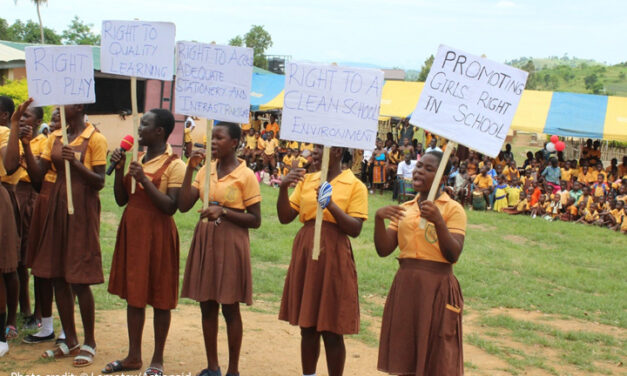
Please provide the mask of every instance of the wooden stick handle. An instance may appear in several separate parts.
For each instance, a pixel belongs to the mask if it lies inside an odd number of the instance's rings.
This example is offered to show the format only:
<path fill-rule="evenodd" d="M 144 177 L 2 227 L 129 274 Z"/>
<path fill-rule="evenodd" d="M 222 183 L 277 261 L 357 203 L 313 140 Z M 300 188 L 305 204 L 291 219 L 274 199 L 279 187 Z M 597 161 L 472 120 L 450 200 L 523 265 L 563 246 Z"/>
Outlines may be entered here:
<path fill-rule="evenodd" d="M 446 149 L 443 154 L 442 160 L 441 160 L 439 165 L 427 198 L 428 201 L 433 201 L 438 191 L 442 177 L 451 153 L 454 148 L 456 147 L 456 143 L 452 142 L 447 142 Z M 425 218 L 421 218 L 419 223 L 420 229 L 425 229 L 427 224 L 427 220 Z M 435 135 L 432 136 L 435 137 Z"/>
<path fill-rule="evenodd" d="M 314 241 L 313 245 L 312 258 L 317 261 L 319 256 L 321 246 L 320 242 L 321 238 L 321 228 L 323 220 L 323 210 L 321 206 L 317 204 L 317 210 L 315 222 L 314 235 Z M 323 149 L 322 161 L 321 166 L 320 183 L 322 184 L 327 180 L 328 174 L 329 163 L 330 147 L 326 146 Z"/>
<path fill-rule="evenodd" d="M 207 118 L 206 127 L 206 136 L 207 144 L 205 150 L 206 155 L 205 162 L 205 176 L 203 198 L 203 205 L 202 207 L 203 211 L 207 209 L 209 205 L 209 195 L 211 175 L 212 145 L 212 132 L 214 121 Z M 205 217 L 202 222 L 206 222 L 209 220 Z"/>
<path fill-rule="evenodd" d="M 132 161 L 138 161 L 138 148 L 139 150 L 138 134 L 139 120 L 137 98 L 137 77 L 131 77 L 131 102 L 132 108 L 133 130 L 133 139 L 134 137 L 133 150 Z M 137 181 L 136 183 L 135 178 L 132 178 L 131 183 L 131 194 L 135 194 Z"/>
<path fill-rule="evenodd" d="M 74 209 L 73 200 L 71 179 L 70 170 L 70 164 L 68 160 L 65 160 L 65 171 L 66 185 L 67 199 L 68 215 L 74 215 Z M 60 106 L 60 113 L 63 145 L 68 145 L 68 140 L 66 119 L 65 108 L 64 106 Z"/>

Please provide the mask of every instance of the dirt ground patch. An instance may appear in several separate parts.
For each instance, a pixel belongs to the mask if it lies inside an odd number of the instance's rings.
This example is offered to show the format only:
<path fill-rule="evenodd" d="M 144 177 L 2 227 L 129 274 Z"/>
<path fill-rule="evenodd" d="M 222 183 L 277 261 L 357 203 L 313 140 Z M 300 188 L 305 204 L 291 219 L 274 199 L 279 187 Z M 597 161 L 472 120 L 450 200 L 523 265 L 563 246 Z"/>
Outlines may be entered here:
<path fill-rule="evenodd" d="M 470 223 L 467 225 L 469 229 L 478 230 L 484 232 L 493 231 L 497 229 L 495 226 L 488 225 L 484 224 L 470 224 Z"/>
<path fill-rule="evenodd" d="M 257 312 L 272 309 L 274 305 L 261 303 L 254 310 L 247 308 L 242 309 L 245 330 L 239 371 L 243 375 L 264 375 L 283 376 L 300 374 L 299 329 L 277 319 L 276 314 Z M 98 375 L 107 362 L 124 357 L 127 349 L 126 310 L 97 311 L 97 330 L 98 352 L 94 366 L 80 369 L 72 367 L 70 358 L 51 362 L 38 360 L 39 354 L 49 348 L 50 344 L 27 345 L 19 343 L 12 343 L 11 352 L 3 358 L 4 368 L 11 372 L 66 375 Z M 206 366 L 199 308 L 194 305 L 180 305 L 174 313 L 167 345 L 165 359 L 166 375 L 194 375 Z M 384 375 L 376 370 L 377 347 L 367 345 L 350 337 L 346 339 L 347 355 L 345 375 Z M 467 365 L 465 375 L 510 375 L 508 364 L 498 357 L 489 354 L 478 347 L 464 343 L 464 360 Z M 545 321 L 540 313 L 532 313 L 507 309 L 497 309 L 488 314 L 507 314 L 520 319 L 533 320 L 537 319 L 549 325 L 558 325 L 574 329 L 580 325 L 583 330 L 591 331 L 595 328 L 602 331 L 620 329 L 564 320 Z M 147 310 L 143 352 L 144 366 L 148 365 L 152 352 L 153 335 L 152 328 L 152 310 Z M 219 339 L 219 362 L 226 367 L 228 360 L 225 325 L 221 319 Z M 480 333 L 486 330 L 476 323 L 479 313 L 473 313 L 464 317 L 464 334 Z M 327 376 L 325 356 L 322 350 L 317 375 Z M 370 328 L 374 332 L 380 329 L 380 318 L 368 317 L 372 324 Z M 571 368 L 560 368 L 556 366 L 556 371 L 564 370 L 563 374 L 584 375 Z M 507 346 L 517 346 L 524 351 L 528 350 L 521 344 L 508 341 Z M 529 374 L 541 374 L 539 370 L 535 370 Z"/>
<path fill-rule="evenodd" d="M 503 236 L 503 240 L 505 240 L 505 241 L 517 244 L 525 244 L 528 242 L 526 238 L 516 235 L 505 235 L 507 236 Z"/>
<path fill-rule="evenodd" d="M 627 330 L 617 327 L 602 324 L 595 322 L 585 321 L 572 318 L 568 319 L 562 319 L 555 315 L 548 314 L 538 311 L 528 311 L 517 309 L 500 307 L 489 310 L 489 314 L 506 314 L 517 320 L 533 321 L 534 322 L 551 326 L 562 331 L 573 331 L 577 332 L 581 331 L 595 333 L 603 334 L 615 337 L 621 340 L 627 340 Z"/>

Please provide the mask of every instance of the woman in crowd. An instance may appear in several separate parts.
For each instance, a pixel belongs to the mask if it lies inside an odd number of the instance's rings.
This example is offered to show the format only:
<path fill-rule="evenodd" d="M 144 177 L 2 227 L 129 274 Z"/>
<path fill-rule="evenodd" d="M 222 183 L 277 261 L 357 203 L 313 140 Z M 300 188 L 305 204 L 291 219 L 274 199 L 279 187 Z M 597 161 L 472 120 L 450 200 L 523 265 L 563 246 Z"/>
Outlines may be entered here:
<path fill-rule="evenodd" d="M 245 161 L 237 158 L 236 153 L 241 136 L 241 130 L 238 124 L 222 122 L 213 128 L 211 151 L 215 161 L 211 163 L 211 171 L 209 191 L 209 207 L 201 212 L 200 219 L 196 227 L 187 261 L 181 296 L 193 299 L 200 302 L 204 340 L 208 366 L 200 372 L 200 376 L 212 376 L 221 375 L 217 351 L 218 315 L 220 306 L 226 322 L 229 353 L 228 375 L 234 376 L 239 374 L 239 359 L 243 333 L 240 303 L 252 305 L 252 279 L 250 253 L 249 229 L 259 227 L 261 223 L 260 205 L 261 199 L 259 184 L 252 170 L 247 167 Z M 189 160 L 179 196 L 179 209 L 183 212 L 189 211 L 199 199 L 204 200 L 206 167 L 202 167 L 192 184 L 193 172 L 205 158 L 201 151 L 194 151 Z"/>
<path fill-rule="evenodd" d="M 301 328 L 301 362 L 303 375 L 315 375 L 320 351 L 320 338 L 324 340 L 329 376 L 343 375 L 346 353 L 343 336 L 357 333 L 359 329 L 359 309 L 356 270 L 349 237 L 357 237 L 361 232 L 363 221 L 367 219 L 367 187 L 355 177 L 350 169 L 341 170 L 343 148 L 331 148 L 327 180 L 332 190 L 321 205 L 324 209 L 320 253 L 316 261 L 312 257 L 315 218 L 319 203 L 318 190 L 321 185 L 320 172 L 306 174 L 303 168 L 294 168 L 281 182 L 277 204 L 277 213 L 281 224 L 291 223 L 296 217 L 304 224 L 294 239 L 291 260 L 285 281 L 279 318 Z M 318 145 L 314 150 L 314 163 L 320 167 L 322 147 Z M 292 194 L 288 197 L 288 186 L 296 185 Z"/>
<path fill-rule="evenodd" d="M 457 262 L 463 249 L 466 226 L 466 215 L 462 206 L 439 189 L 435 201 L 428 201 L 427 197 L 442 157 L 442 152 L 427 152 L 416 166 L 413 176 L 413 185 L 418 194 L 415 199 L 400 206 L 389 206 L 379 209 L 376 214 L 374 239 L 377 252 L 381 257 L 389 256 L 398 246 L 400 250 L 399 260 L 400 266 L 386 300 L 383 316 L 379 349 L 378 370 L 395 375 L 463 375 L 462 322 L 463 298 L 459 284 L 452 271 L 452 264 Z M 419 223 L 422 218 L 429 222 L 423 228 Z M 450 169 L 450 163 L 446 168 L 445 176 Z M 384 225 L 386 219 L 390 220 L 389 226 Z M 444 175 L 442 182 L 447 181 Z"/>

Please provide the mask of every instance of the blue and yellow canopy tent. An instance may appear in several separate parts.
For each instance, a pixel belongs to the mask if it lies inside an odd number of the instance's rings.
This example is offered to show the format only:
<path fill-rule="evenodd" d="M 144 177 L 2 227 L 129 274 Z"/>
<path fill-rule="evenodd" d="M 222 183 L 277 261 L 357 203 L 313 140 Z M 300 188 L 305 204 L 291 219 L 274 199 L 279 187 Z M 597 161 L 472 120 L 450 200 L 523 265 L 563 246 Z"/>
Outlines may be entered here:
<path fill-rule="evenodd" d="M 546 92 L 530 90 L 525 90 L 512 124 L 512 129 L 540 133 L 569 137 L 588 138 L 621 141 L 627 141 L 627 98 L 622 97 L 556 92 Z"/>
<path fill-rule="evenodd" d="M 569 137 L 601 139 L 627 142 L 627 98 L 623 97 L 530 90 L 525 90 L 510 128 L 514 130 L 548 134 Z M 410 116 L 417 103 L 424 84 L 420 82 L 396 81 L 386 81 L 382 93 L 380 113 L 380 118 L 405 118 Z M 257 109 L 262 110 L 273 110 L 282 108 L 284 91 L 280 90 L 278 94 L 264 103 L 259 103 Z M 276 80 L 280 82 L 282 90 L 284 76 L 274 75 Z M 255 87 L 255 78 L 260 79 L 256 74 L 253 78 L 253 92 Z M 269 98 L 270 94 L 263 97 Z"/>
<path fill-rule="evenodd" d="M 284 76 L 268 72 L 266 73 L 254 72 L 253 75 L 251 91 L 251 110 L 255 111 L 260 110 L 269 110 L 274 108 L 266 108 L 266 105 L 280 95 L 281 98 L 281 108 L 282 106 L 283 98 L 282 96 L 285 80 Z"/>

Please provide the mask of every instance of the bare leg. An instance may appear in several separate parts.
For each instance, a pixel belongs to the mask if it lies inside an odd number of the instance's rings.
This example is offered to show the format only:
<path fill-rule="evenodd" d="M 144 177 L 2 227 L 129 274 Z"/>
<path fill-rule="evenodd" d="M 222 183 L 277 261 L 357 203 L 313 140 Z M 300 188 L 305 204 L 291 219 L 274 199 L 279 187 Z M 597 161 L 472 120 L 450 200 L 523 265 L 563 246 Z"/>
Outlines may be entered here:
<path fill-rule="evenodd" d="M 70 285 L 61 278 L 57 278 L 53 280 L 55 298 L 56 296 L 57 309 L 59 313 L 63 329 L 66 337 L 65 342 L 70 349 L 74 347 L 78 344 L 74 316 L 74 304 L 73 293 Z"/>
<path fill-rule="evenodd" d="M 17 271 L 8 273 L 4 273 L 3 276 L 6 289 L 6 293 L 7 319 L 7 326 L 10 325 L 17 326 L 17 310 L 19 295 L 19 280 L 18 276 Z"/>
<path fill-rule="evenodd" d="M 208 365 L 208 369 L 214 371 L 218 369 L 219 365 L 217 351 L 218 318 L 218 312 L 219 306 L 217 302 L 213 301 L 200 302 L 202 317 L 202 325 L 205 347 Z"/>
<path fill-rule="evenodd" d="M 72 290 L 78 298 L 79 307 L 84 331 L 84 344 L 96 349 L 95 332 L 95 305 L 91 289 L 89 285 L 81 284 L 72 284 Z M 89 353 L 81 351 L 81 355 L 92 356 Z M 80 365 L 83 361 L 76 362 Z"/>
<path fill-rule="evenodd" d="M 171 321 L 171 311 L 158 309 L 154 308 L 154 317 L 153 322 L 154 328 L 155 346 L 153 356 L 151 362 L 151 367 L 163 369 L 163 357 L 165 345 Z"/>
<path fill-rule="evenodd" d="M 29 272 L 27 268 L 20 262 L 17 269 L 19 281 L 19 299 L 20 311 L 23 317 L 28 317 L 32 315 L 31 307 L 30 303 L 29 284 Z"/>
<path fill-rule="evenodd" d="M 6 292 L 3 278 L 0 278 L 0 357 L 2 357 L 5 353 L 9 351 L 8 343 L 5 337 L 5 331 L 6 309 Z"/>
<path fill-rule="evenodd" d="M 39 297 L 36 296 L 36 306 L 39 300 L 40 309 L 42 317 L 52 317 L 52 308 L 54 292 L 53 288 L 53 284 L 52 280 L 43 278 L 35 277 L 36 291 L 39 295 Z"/>
<path fill-rule="evenodd" d="M 145 308 L 140 308 L 129 306 L 127 306 L 127 324 L 129 343 L 129 349 L 127 357 L 120 361 L 125 369 L 140 369 L 142 365 L 142 348 L 141 350 L 143 330 L 145 319 Z"/>
<path fill-rule="evenodd" d="M 0 278 L 0 342 L 6 342 L 5 335 L 5 330 L 6 310 L 6 293 L 5 286 L 3 278 Z"/>
<path fill-rule="evenodd" d="M 222 305 L 222 312 L 226 322 L 229 352 L 229 364 L 227 373 L 232 374 L 239 374 L 238 366 L 242 341 L 243 331 L 243 326 L 240 311 L 239 303 L 235 303 L 228 305 Z"/>
<path fill-rule="evenodd" d="M 316 331 L 315 326 L 310 328 L 301 328 L 301 358 L 303 374 L 308 375 L 315 374 L 320 352 L 320 333 Z"/>
<path fill-rule="evenodd" d="M 341 376 L 343 373 L 346 355 L 345 345 L 344 344 L 343 337 L 344 336 L 329 332 L 322 332 L 322 335 L 325 346 L 327 364 L 329 376 Z"/>

